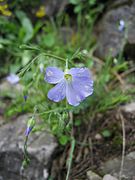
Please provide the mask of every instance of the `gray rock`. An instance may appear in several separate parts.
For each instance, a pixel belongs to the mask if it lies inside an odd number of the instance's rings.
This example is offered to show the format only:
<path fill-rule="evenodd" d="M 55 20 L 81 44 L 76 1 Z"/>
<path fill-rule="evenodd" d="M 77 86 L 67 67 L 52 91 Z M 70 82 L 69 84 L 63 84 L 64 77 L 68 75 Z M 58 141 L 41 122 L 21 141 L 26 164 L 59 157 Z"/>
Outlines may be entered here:
<path fill-rule="evenodd" d="M 28 149 L 30 161 L 30 165 L 23 171 L 21 171 L 23 158 L 23 147 L 25 138 L 24 134 L 26 127 L 27 121 L 29 117 L 29 115 L 23 115 L 16 119 L 18 120 L 11 121 L 4 125 L 0 127 L 0 179 L 5 180 L 21 180 L 19 179 L 28 180 L 43 180 L 47 179 L 48 171 L 48 166 L 50 166 L 51 158 L 54 151 L 57 146 L 56 140 L 55 139 L 50 133 L 46 131 L 31 133 L 28 140 Z"/>
<path fill-rule="evenodd" d="M 103 180 L 119 180 L 113 176 L 109 175 L 111 174 L 106 174 L 103 178 Z"/>
<path fill-rule="evenodd" d="M 123 114 L 126 119 L 130 120 L 135 124 L 134 120 L 135 118 L 135 102 L 130 102 L 132 103 L 129 103 L 123 106 L 120 107 L 122 108 L 120 108 Z"/>
<path fill-rule="evenodd" d="M 87 176 L 88 180 L 102 180 L 102 178 L 98 175 L 92 171 L 88 171 L 87 174 Z"/>
<path fill-rule="evenodd" d="M 131 103 L 125 105 L 121 107 L 122 111 L 124 111 L 126 113 L 133 113 L 131 114 L 135 113 L 135 102 L 131 102 Z"/>
<path fill-rule="evenodd" d="M 122 173 L 122 178 L 124 179 L 133 180 L 135 177 L 135 152 L 133 152 L 129 153 L 129 154 L 125 156 L 124 163 L 124 165 Z M 119 178 L 120 169 L 121 163 L 121 157 L 117 158 L 111 159 L 102 164 L 101 169 L 102 173 L 106 174 L 110 174 L 117 178 Z"/>
<path fill-rule="evenodd" d="M 95 27 L 96 34 L 98 45 L 98 46 L 95 53 L 98 57 L 103 58 L 107 57 L 108 55 L 112 55 L 113 57 L 117 56 L 124 48 L 125 55 L 126 53 L 128 57 L 131 57 L 135 59 L 135 53 L 134 49 L 135 45 L 135 17 L 134 19 L 135 11 L 135 1 L 127 0 L 121 0 L 117 1 L 112 1 L 112 4 L 109 4 L 107 10 L 99 21 Z M 124 30 L 119 30 L 119 25 L 120 20 L 124 21 L 126 25 L 128 30 L 126 32 L 124 28 L 122 29 Z M 127 40 L 125 43 L 125 34 L 127 34 Z"/>
<path fill-rule="evenodd" d="M 0 97 L 3 96 L 8 96 L 12 98 L 16 98 L 16 95 L 20 95 L 23 91 L 24 87 L 20 84 L 19 83 L 15 85 L 10 84 L 10 83 L 5 80 L 3 80 L 0 84 Z"/>

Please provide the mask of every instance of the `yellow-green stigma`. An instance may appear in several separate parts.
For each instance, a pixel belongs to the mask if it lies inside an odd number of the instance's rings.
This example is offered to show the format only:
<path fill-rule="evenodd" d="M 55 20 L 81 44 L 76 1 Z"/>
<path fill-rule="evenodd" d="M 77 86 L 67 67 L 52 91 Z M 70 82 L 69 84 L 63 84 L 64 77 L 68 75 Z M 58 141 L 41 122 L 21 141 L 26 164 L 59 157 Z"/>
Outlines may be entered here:
<path fill-rule="evenodd" d="M 64 77 L 67 81 L 71 81 L 72 79 L 72 75 L 70 74 L 65 74 Z"/>

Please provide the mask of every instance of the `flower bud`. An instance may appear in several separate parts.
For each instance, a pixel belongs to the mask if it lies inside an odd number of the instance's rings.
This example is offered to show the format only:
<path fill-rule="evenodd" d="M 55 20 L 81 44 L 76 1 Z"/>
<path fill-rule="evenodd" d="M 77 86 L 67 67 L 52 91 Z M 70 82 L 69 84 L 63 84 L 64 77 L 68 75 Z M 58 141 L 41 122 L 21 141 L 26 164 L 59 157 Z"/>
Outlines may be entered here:
<path fill-rule="evenodd" d="M 32 130 L 35 125 L 35 120 L 32 116 L 32 118 L 28 120 L 27 127 L 25 133 L 26 136 L 28 136 Z"/>
<path fill-rule="evenodd" d="M 23 96 L 26 103 L 28 96 L 26 95 Z"/>

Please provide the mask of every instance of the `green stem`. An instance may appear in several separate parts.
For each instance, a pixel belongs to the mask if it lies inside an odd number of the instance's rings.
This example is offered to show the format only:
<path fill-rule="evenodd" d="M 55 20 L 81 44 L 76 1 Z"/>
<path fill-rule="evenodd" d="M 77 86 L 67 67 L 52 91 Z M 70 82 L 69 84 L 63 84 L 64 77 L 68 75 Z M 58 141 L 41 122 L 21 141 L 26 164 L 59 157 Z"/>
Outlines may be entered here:
<path fill-rule="evenodd" d="M 42 115 L 54 112 L 59 111 L 64 111 L 72 109 L 68 107 L 64 108 L 54 108 L 56 109 L 46 111 L 41 113 L 37 113 L 36 115 Z"/>
<path fill-rule="evenodd" d="M 66 69 L 68 69 L 68 57 L 66 60 Z"/>
<path fill-rule="evenodd" d="M 70 179 L 69 178 L 71 166 L 72 165 L 73 155 L 75 147 L 75 140 L 73 136 L 71 139 L 71 148 L 68 162 L 68 169 L 66 177 L 66 180 Z"/>
<path fill-rule="evenodd" d="M 27 145 L 28 137 L 27 135 L 25 140 L 24 147 L 24 157 L 23 166 L 26 167 L 29 163 L 30 160 L 29 159 L 27 149 Z"/>
<path fill-rule="evenodd" d="M 71 168 L 73 157 L 73 155 L 75 147 L 75 140 L 74 136 L 73 121 L 73 116 L 72 112 L 69 112 L 69 116 L 71 125 L 72 125 L 71 134 L 71 147 L 68 161 L 67 162 L 68 170 L 67 171 L 66 180 L 70 179 L 69 178 Z"/>
<path fill-rule="evenodd" d="M 28 71 L 30 66 L 41 56 L 46 56 L 54 58 L 58 60 L 66 62 L 67 61 L 63 58 L 49 53 L 42 53 L 40 54 L 33 59 L 30 63 L 23 68 L 19 74 L 20 75 L 24 73 L 26 72 L 24 71 Z M 73 64 L 71 61 L 70 63 L 73 65 Z"/>
<path fill-rule="evenodd" d="M 19 75 L 21 75 L 25 73 L 25 71 L 28 71 L 30 66 L 41 56 L 43 55 L 41 54 L 40 54 L 37 56 L 28 64 L 20 71 Z"/>
<path fill-rule="evenodd" d="M 63 58 L 49 53 L 43 53 L 43 55 L 50 57 L 52 57 L 65 62 L 66 60 Z"/>

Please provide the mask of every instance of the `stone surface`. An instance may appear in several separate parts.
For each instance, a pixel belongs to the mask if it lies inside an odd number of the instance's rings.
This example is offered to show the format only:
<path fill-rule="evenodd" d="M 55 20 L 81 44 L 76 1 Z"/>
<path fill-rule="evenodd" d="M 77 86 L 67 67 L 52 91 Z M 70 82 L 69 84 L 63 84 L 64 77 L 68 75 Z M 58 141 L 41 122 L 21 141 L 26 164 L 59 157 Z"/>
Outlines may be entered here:
<path fill-rule="evenodd" d="M 122 114 L 123 113 L 125 118 L 133 122 L 134 126 L 135 124 L 135 120 L 134 122 L 135 116 L 135 102 L 132 102 L 127 104 L 123 106 L 122 105 L 120 109 L 122 110 Z"/>
<path fill-rule="evenodd" d="M 135 113 L 135 102 L 132 102 L 123 106 L 122 107 L 121 109 L 125 112 L 128 113 L 133 113 L 131 114 Z"/>
<path fill-rule="evenodd" d="M 133 152 L 129 153 L 129 154 L 125 156 L 124 163 L 124 164 L 122 175 L 123 180 L 124 179 L 133 180 L 135 177 L 135 152 Z M 111 159 L 102 164 L 101 169 L 102 173 L 106 174 L 110 174 L 117 178 L 119 178 L 119 175 L 121 163 L 121 157 L 117 158 Z"/>
<path fill-rule="evenodd" d="M 106 11 L 95 27 L 96 34 L 98 45 L 98 46 L 95 53 L 98 57 L 103 58 L 104 58 L 109 55 L 111 55 L 114 57 L 118 55 L 123 48 L 124 50 L 124 51 L 127 56 L 135 59 L 135 53 L 134 49 L 135 45 L 135 17 L 134 19 L 135 13 L 135 1 L 127 0 L 121 0 L 117 1 L 112 1 L 111 5 L 110 2 Z M 124 30 L 122 31 L 119 30 L 119 25 L 120 19 L 124 21 L 127 27 L 127 31 Z M 127 40 L 125 44 L 124 40 L 125 42 L 125 35 L 127 36 Z"/>
<path fill-rule="evenodd" d="M 113 176 L 109 175 L 111 174 L 106 174 L 103 178 L 103 180 L 119 180 Z"/>
<path fill-rule="evenodd" d="M 102 180 L 102 178 L 94 172 L 93 171 L 89 171 L 88 170 L 87 175 L 88 180 Z"/>
<path fill-rule="evenodd" d="M 27 169 L 25 169 L 22 173 L 21 168 L 23 157 L 23 149 L 24 141 L 25 137 L 24 134 L 26 127 L 27 121 L 29 117 L 29 115 L 23 115 L 14 120 L 9 122 L 5 124 L 0 127 L 0 180 L 18 180 L 22 179 L 31 180 L 35 180 L 39 179 L 43 180 L 47 179 L 48 170 L 48 166 L 49 166 L 51 161 L 51 157 L 57 145 L 55 138 L 48 132 L 46 131 L 31 133 L 28 140 L 28 149 L 30 161 L 30 164 Z"/>
<path fill-rule="evenodd" d="M 15 85 L 10 84 L 10 83 L 5 80 L 3 80 L 0 84 L 0 98 L 2 96 L 6 96 L 4 95 L 11 97 L 11 98 L 15 98 L 16 96 L 21 94 L 23 90 L 23 86 L 20 84 L 19 83 Z"/>

